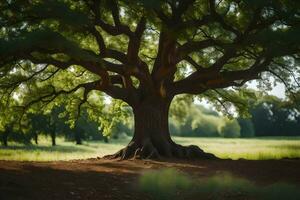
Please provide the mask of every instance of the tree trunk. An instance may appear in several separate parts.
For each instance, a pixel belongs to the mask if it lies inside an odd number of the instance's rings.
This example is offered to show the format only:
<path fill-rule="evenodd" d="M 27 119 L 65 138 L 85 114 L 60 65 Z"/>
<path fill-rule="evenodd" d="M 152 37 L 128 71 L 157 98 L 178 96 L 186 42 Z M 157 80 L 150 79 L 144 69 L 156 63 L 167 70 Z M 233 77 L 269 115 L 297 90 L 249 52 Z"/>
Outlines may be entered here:
<path fill-rule="evenodd" d="M 76 132 L 75 135 L 76 146 L 77 145 L 81 145 L 82 144 L 81 133 Z"/>
<path fill-rule="evenodd" d="M 52 146 L 56 146 L 56 134 L 55 130 L 51 132 L 51 138 Z"/>
<path fill-rule="evenodd" d="M 34 134 L 34 140 L 36 145 L 38 145 L 38 133 L 36 131 Z"/>
<path fill-rule="evenodd" d="M 105 143 L 109 143 L 108 137 L 104 136 L 103 138 L 104 142 Z"/>
<path fill-rule="evenodd" d="M 203 152 L 199 147 L 193 145 L 185 147 L 177 144 L 172 141 L 169 130 L 168 121 L 168 114 L 169 110 L 170 102 L 165 102 L 161 101 L 159 102 L 151 100 L 143 103 L 133 108 L 134 117 L 135 125 L 134 135 L 129 145 L 115 154 L 107 157 L 108 158 L 115 158 L 128 159 L 132 158 L 145 159 L 174 158 L 203 158 L 201 159 L 217 158 L 213 155 L 208 153 Z"/>
<path fill-rule="evenodd" d="M 82 128 L 78 127 L 76 128 L 75 129 L 75 136 L 74 134 L 75 137 L 76 145 L 81 145 L 82 143 L 82 133 L 84 130 Z"/>
<path fill-rule="evenodd" d="M 6 130 L 2 135 L 2 142 L 3 146 L 7 147 L 8 145 L 8 131 Z"/>

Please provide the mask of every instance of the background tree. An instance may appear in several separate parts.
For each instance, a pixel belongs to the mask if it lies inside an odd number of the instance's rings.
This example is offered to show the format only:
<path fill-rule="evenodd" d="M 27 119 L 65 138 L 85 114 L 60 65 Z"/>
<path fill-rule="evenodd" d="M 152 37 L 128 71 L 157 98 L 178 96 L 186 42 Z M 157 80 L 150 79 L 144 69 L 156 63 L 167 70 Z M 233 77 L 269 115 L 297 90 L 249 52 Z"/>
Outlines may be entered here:
<path fill-rule="evenodd" d="M 184 101 L 180 98 L 173 101 L 171 108 L 170 122 L 171 134 L 176 135 L 182 136 L 203 137 L 240 137 L 240 126 L 235 119 L 229 120 L 226 116 L 222 116 L 217 112 L 199 105 L 192 103 L 194 102 Z"/>
<path fill-rule="evenodd" d="M 8 146 L 8 138 L 9 134 L 12 130 L 13 129 L 9 126 L 6 126 L 4 131 L 2 131 L 1 137 L 1 141 L 3 146 Z"/>
<path fill-rule="evenodd" d="M 283 81 L 290 92 L 295 92 L 299 77 L 299 47 L 300 39 L 299 14 L 300 3 L 292 0 L 267 0 L 263 1 L 243 0 L 226 0 L 222 1 L 210 0 L 156 0 L 152 1 L 138 0 L 53 0 L 27 1 L 11 0 L 0 2 L 0 25 L 1 23 L 0 37 L 1 89 L 6 99 L 15 98 L 19 106 L 24 107 L 23 111 L 35 104 L 43 105 L 55 101 L 57 96 L 64 99 L 70 94 L 69 100 L 80 109 L 82 104 L 89 101 L 92 90 L 101 91 L 114 98 L 125 102 L 132 107 L 135 122 L 133 139 L 128 146 L 113 156 L 124 158 L 139 157 L 144 158 L 169 157 L 192 158 L 190 157 L 211 158 L 215 156 L 204 152 L 196 146 L 184 147 L 173 142 L 170 136 L 168 124 L 168 114 L 170 105 L 174 97 L 181 94 L 200 95 L 225 107 L 234 104 L 238 111 L 245 112 L 245 102 L 254 95 L 241 90 L 238 95 L 235 90 L 251 79 L 263 79 L 266 84 L 271 74 L 278 80 Z"/>
<path fill-rule="evenodd" d="M 237 119 L 240 126 L 240 131 L 241 137 L 246 138 L 253 137 L 255 136 L 255 132 L 253 123 L 251 119 L 247 118 L 239 118 Z"/>
<path fill-rule="evenodd" d="M 240 137 L 240 127 L 237 121 L 235 120 L 229 120 L 227 123 L 227 125 L 222 127 L 221 130 L 221 135 L 226 138 L 236 138 Z"/>
<path fill-rule="evenodd" d="M 29 143 L 29 140 L 26 140 L 29 138 L 24 137 L 24 135 L 22 131 L 20 131 L 20 127 L 18 123 L 17 125 L 18 113 L 13 110 L 15 109 L 10 108 L 6 108 L 7 104 L 7 103 L 2 100 L 4 99 L 0 99 L 0 108 L 1 112 L 0 119 L 0 132 L 1 142 L 3 145 L 4 146 L 8 146 L 8 141 L 11 139 L 18 142 L 25 143 Z"/>
<path fill-rule="evenodd" d="M 300 123 L 299 119 L 300 113 L 297 109 L 298 106 L 293 104 L 295 103 L 291 101 L 283 101 L 275 97 L 271 96 L 265 96 L 251 108 L 252 120 L 255 131 L 255 136 L 283 136 L 281 135 L 290 136 L 295 136 L 300 134 L 299 132 L 300 128 Z"/>
<path fill-rule="evenodd" d="M 35 142 L 35 144 L 38 144 L 38 138 L 41 133 L 42 133 L 46 134 L 49 130 L 49 126 L 48 121 L 49 121 L 47 115 L 42 114 L 38 113 L 32 113 L 28 114 L 28 123 L 30 123 L 30 125 L 28 125 L 30 130 L 30 132 Z"/>
<path fill-rule="evenodd" d="M 86 110 L 82 110 L 86 112 L 82 112 L 80 116 L 77 120 L 76 120 L 74 128 L 70 130 L 74 133 L 73 134 L 74 138 L 77 145 L 81 145 L 83 139 L 87 139 L 87 135 L 90 134 L 96 135 L 96 134 L 100 135 L 97 124 L 93 123 L 92 125 L 88 118 L 88 112 L 87 114 Z"/>
<path fill-rule="evenodd" d="M 64 111 L 62 106 L 57 106 L 53 107 L 47 117 L 49 119 L 47 120 L 48 126 L 48 131 L 51 137 L 52 145 L 53 146 L 57 145 L 56 144 L 56 140 L 57 134 L 63 131 L 64 131 L 65 121 L 61 116 L 60 118 L 60 114 Z"/>

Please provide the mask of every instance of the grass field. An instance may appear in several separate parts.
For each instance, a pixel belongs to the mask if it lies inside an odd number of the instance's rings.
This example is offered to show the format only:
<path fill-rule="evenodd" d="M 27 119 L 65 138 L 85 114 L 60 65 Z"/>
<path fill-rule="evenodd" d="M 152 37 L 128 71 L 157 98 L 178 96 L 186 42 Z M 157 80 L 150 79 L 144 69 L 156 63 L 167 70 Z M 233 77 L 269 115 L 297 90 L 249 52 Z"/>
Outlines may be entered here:
<path fill-rule="evenodd" d="M 174 137 L 175 141 L 183 145 L 188 145 L 192 144 L 200 146 L 205 151 L 210 152 L 221 158 L 237 159 L 241 158 L 253 160 L 279 159 L 284 158 L 300 158 L 300 137 L 277 137 L 263 138 L 241 139 L 208 138 L 190 138 Z M 0 160 L 36 161 L 53 161 L 62 160 L 83 159 L 99 157 L 116 152 L 123 147 L 129 142 L 130 138 L 125 138 L 121 140 L 114 140 L 107 144 L 100 141 L 98 142 L 86 142 L 82 145 L 75 145 L 71 142 L 67 142 L 62 139 L 58 139 L 57 146 L 53 147 L 50 144 L 50 140 L 44 139 L 41 140 L 39 145 L 34 145 L 26 146 L 19 144 L 12 144 L 8 147 L 0 147 Z"/>

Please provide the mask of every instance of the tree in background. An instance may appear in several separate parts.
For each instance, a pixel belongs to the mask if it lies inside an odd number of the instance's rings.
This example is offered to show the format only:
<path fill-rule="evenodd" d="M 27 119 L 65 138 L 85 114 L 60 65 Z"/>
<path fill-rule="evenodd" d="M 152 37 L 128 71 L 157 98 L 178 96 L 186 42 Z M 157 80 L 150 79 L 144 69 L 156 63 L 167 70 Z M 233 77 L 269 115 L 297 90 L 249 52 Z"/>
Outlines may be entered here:
<path fill-rule="evenodd" d="M 263 79 L 266 84 L 270 79 L 270 74 L 285 83 L 291 92 L 295 92 L 294 82 L 288 77 L 299 77 L 299 48 L 300 38 L 299 13 L 300 3 L 293 0 L 267 0 L 263 1 L 241 0 L 236 1 L 228 0 L 221 1 L 209 0 L 155 0 L 151 1 L 141 0 L 79 0 L 73 1 L 51 0 L 32 1 L 13 0 L 0 2 L 0 19 L 1 26 L 0 35 L 0 59 L 1 65 L 0 80 L 1 92 L 5 99 L 16 99 L 13 104 L 17 104 L 26 110 L 32 106 L 41 106 L 55 101 L 57 97 L 76 104 L 80 111 L 81 104 L 89 101 L 93 91 L 101 91 L 112 97 L 123 101 L 132 107 L 135 121 L 133 139 L 128 146 L 111 157 L 125 159 L 134 157 L 141 158 L 171 157 L 186 158 L 213 158 L 214 156 L 204 152 L 196 146 L 184 147 L 173 142 L 170 136 L 168 124 L 169 107 L 174 97 L 181 94 L 199 95 L 226 107 L 233 103 L 239 111 L 245 111 L 245 104 L 240 103 L 239 99 L 247 100 L 253 96 L 242 89 L 237 95 L 237 90 L 250 80 Z"/>
<path fill-rule="evenodd" d="M 241 136 L 240 133 L 240 128 L 239 123 L 235 120 L 229 120 L 226 125 L 221 128 L 221 136 L 225 137 L 226 138 L 237 138 Z"/>
<path fill-rule="evenodd" d="M 38 144 L 38 138 L 41 133 L 46 133 L 48 130 L 49 125 L 48 123 L 47 116 L 42 114 L 34 113 L 35 114 L 32 113 L 28 114 L 28 121 L 30 124 L 30 132 L 35 142 L 35 144 Z"/>
<path fill-rule="evenodd" d="M 198 105 L 192 102 L 187 101 L 181 101 L 180 97 L 179 99 L 174 100 L 171 106 L 170 125 L 171 130 L 171 134 L 181 136 L 204 137 L 240 137 L 240 126 L 236 119 L 230 119 L 226 116 L 222 116 L 211 108 L 205 108 L 204 106 Z"/>
<path fill-rule="evenodd" d="M 99 140 L 103 139 L 102 133 L 98 130 L 100 125 L 97 122 L 90 120 L 86 109 L 82 109 L 82 113 L 78 119 L 74 123 L 73 127 L 71 127 L 70 120 L 67 112 L 66 111 L 65 107 L 61 106 L 54 106 L 51 110 L 44 113 L 32 113 L 28 114 L 28 119 L 27 125 L 31 136 L 34 140 L 36 145 L 38 142 L 38 136 L 41 134 L 50 135 L 52 145 L 55 146 L 56 144 L 56 139 L 57 135 L 65 137 L 68 140 L 75 140 L 76 144 L 82 144 L 82 140 L 86 139 L 91 140 Z"/>
<path fill-rule="evenodd" d="M 56 106 L 51 109 L 50 113 L 48 113 L 48 125 L 49 129 L 48 130 L 50 134 L 52 143 L 52 146 L 55 146 L 56 144 L 56 138 L 58 133 L 63 133 L 63 131 L 66 131 L 67 134 L 68 132 L 65 127 L 66 127 L 66 119 L 64 119 L 59 115 L 62 114 L 64 112 L 64 108 L 61 106 Z"/>
<path fill-rule="evenodd" d="M 67 118 L 64 116 L 59 116 L 61 115 L 65 112 L 65 108 L 62 106 L 53 106 L 50 110 L 38 111 L 36 111 L 32 110 L 31 113 L 27 114 L 26 119 L 26 123 L 23 123 L 23 127 L 26 127 L 28 134 L 32 136 L 29 136 L 34 139 L 36 145 L 37 143 L 38 145 L 38 138 L 39 134 L 50 135 L 52 147 L 56 145 L 56 138 L 58 134 L 62 135 L 66 134 L 70 134 L 70 128 L 68 124 L 67 123 Z"/>
<path fill-rule="evenodd" d="M 270 96 L 266 96 L 259 101 L 251 110 L 253 126 L 254 126 L 256 136 L 293 136 L 300 135 L 300 121 L 299 119 L 300 113 L 297 109 L 297 104 L 295 104 L 291 101 L 283 101 L 275 97 Z"/>
<path fill-rule="evenodd" d="M 73 138 L 74 138 L 77 145 L 81 145 L 83 139 L 87 139 L 88 135 L 93 135 L 94 137 L 97 135 L 102 135 L 99 130 L 99 126 L 97 123 L 93 123 L 93 122 L 89 120 L 88 114 L 85 109 L 80 116 L 75 122 L 74 128 L 70 130 L 73 132 Z"/>
<path fill-rule="evenodd" d="M 10 123 L 12 124 L 6 124 L 3 130 L 0 131 L 1 142 L 3 145 L 4 146 L 8 146 L 8 142 L 11 141 L 28 145 L 29 144 L 31 143 L 31 139 L 29 133 L 28 135 L 27 130 L 22 129 L 19 125 L 15 123 Z"/>
<path fill-rule="evenodd" d="M 17 123 L 18 121 L 18 113 L 14 111 L 14 108 L 6 108 L 7 104 L 7 103 L 3 101 L 4 100 L 0 98 L 0 109 L 1 113 L 0 118 L 0 134 L 1 142 L 4 146 L 8 146 L 8 141 L 11 140 L 27 144 L 30 143 L 30 139 L 23 133 L 27 131 L 22 131 L 19 123 Z"/>
<path fill-rule="evenodd" d="M 240 126 L 240 133 L 241 137 L 246 138 L 252 137 L 256 136 L 253 123 L 251 119 L 247 118 L 238 118 L 237 120 Z"/>
<path fill-rule="evenodd" d="M 12 130 L 11 126 L 7 126 L 9 125 L 6 126 L 4 131 L 2 131 L 1 137 L 1 141 L 3 146 L 8 146 L 8 137 L 10 132 L 12 132 Z"/>

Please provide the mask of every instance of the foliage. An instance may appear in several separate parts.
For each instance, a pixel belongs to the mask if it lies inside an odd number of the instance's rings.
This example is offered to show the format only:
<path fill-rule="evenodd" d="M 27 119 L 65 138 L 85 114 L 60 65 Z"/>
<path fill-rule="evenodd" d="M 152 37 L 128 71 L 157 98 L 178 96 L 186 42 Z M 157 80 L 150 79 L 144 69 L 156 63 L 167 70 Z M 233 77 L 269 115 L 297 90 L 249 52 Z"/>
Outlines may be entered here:
<path fill-rule="evenodd" d="M 240 131 L 241 137 L 246 138 L 253 137 L 255 136 L 255 132 L 253 123 L 251 119 L 239 118 L 237 119 L 240 126 Z"/>
<path fill-rule="evenodd" d="M 55 146 L 55 138 L 63 136 L 68 140 L 75 140 L 78 144 L 82 144 L 82 140 L 102 140 L 103 136 L 100 128 L 100 124 L 93 120 L 89 117 L 86 109 L 82 110 L 80 117 L 73 122 L 72 118 L 70 116 L 65 107 L 61 106 L 55 106 L 50 110 L 46 110 L 39 112 L 35 111 L 35 112 L 30 113 L 23 117 L 24 121 L 20 124 L 16 122 L 12 122 L 5 127 L 4 131 L 1 131 L 1 135 L 8 134 L 7 140 L 11 142 L 17 142 L 30 144 L 32 139 L 34 139 L 37 145 L 40 136 L 51 136 L 51 137 Z M 72 128 L 72 123 L 74 125 Z"/>
<path fill-rule="evenodd" d="M 75 1 L 49 0 L 29 1 L 12 0 L 0 2 L 0 25 L 0 107 L 1 111 L 0 130 L 12 121 L 23 121 L 23 113 L 46 109 L 50 110 L 54 105 L 65 104 L 69 115 L 71 127 L 73 127 L 82 107 L 97 107 L 97 116 L 92 116 L 101 122 L 104 135 L 109 135 L 114 126 L 123 120 L 116 109 L 123 109 L 115 101 L 109 109 L 104 109 L 103 95 L 94 91 L 101 91 L 115 99 L 119 99 L 134 107 L 153 96 L 170 101 L 179 94 L 189 94 L 208 99 L 221 110 L 226 111 L 233 106 L 242 114 L 247 115 L 247 108 L 256 95 L 242 87 L 249 80 L 260 79 L 260 87 L 267 90 L 271 89 L 270 76 L 275 77 L 275 81 L 284 82 L 290 92 L 296 94 L 299 87 L 299 7 L 299 3 L 292 0 L 240 1 L 188 0 L 154 1 L 136 0 L 104 0 L 100 1 L 84 0 Z M 113 119 L 109 113 L 106 118 L 101 110 L 111 110 Z M 196 121 L 192 127 L 199 127 Z M 185 96 L 186 102 L 191 97 Z"/>
<path fill-rule="evenodd" d="M 174 101 L 171 107 L 170 124 L 171 133 L 178 136 L 209 137 L 245 137 L 245 138 L 257 136 L 278 136 L 299 135 L 299 113 L 295 110 L 296 106 L 292 102 L 280 100 L 270 96 L 263 96 L 258 103 L 251 106 L 252 118 L 244 118 L 230 119 L 209 108 L 204 107 L 193 103 L 193 98 L 188 101 L 184 101 L 184 99 L 178 98 Z M 52 107 L 55 109 L 44 114 L 30 113 L 27 117 L 27 125 L 23 123 L 23 129 L 19 130 L 16 128 L 8 134 L 8 140 L 23 143 L 29 143 L 32 138 L 34 139 L 35 135 L 50 135 L 51 130 L 50 127 L 56 125 L 56 135 L 65 137 L 68 140 L 76 141 L 81 144 L 83 140 L 99 140 L 103 139 L 103 135 L 108 134 L 110 138 L 118 138 L 125 135 L 131 135 L 133 127 L 131 109 L 125 104 L 119 101 L 114 101 L 102 109 L 103 115 L 98 116 L 98 109 L 90 107 L 85 107 L 81 111 L 80 117 L 74 121 L 74 127 L 71 128 L 70 115 L 64 107 Z M 50 124 L 50 117 L 52 117 L 52 121 Z M 2 131 L 2 136 L 6 133 Z"/>
<path fill-rule="evenodd" d="M 240 137 L 240 127 L 235 119 L 230 120 L 226 117 L 222 116 L 216 112 L 211 109 L 206 108 L 202 106 L 189 102 L 181 101 L 181 99 L 176 99 L 173 103 L 171 107 L 170 125 L 171 133 L 175 135 L 182 136 L 208 137 Z"/>
<path fill-rule="evenodd" d="M 235 120 L 228 120 L 226 124 L 226 125 L 221 128 L 221 136 L 222 136 L 226 138 L 235 138 L 240 137 L 240 128 L 239 123 Z"/>
<path fill-rule="evenodd" d="M 297 108 L 297 104 L 295 105 L 288 101 L 281 101 L 273 97 L 267 97 L 261 101 L 251 109 L 252 116 L 252 120 L 255 130 L 255 134 L 258 136 L 267 136 L 274 135 L 272 136 L 280 135 L 284 132 L 285 135 L 299 135 L 300 125 L 300 114 Z"/>

